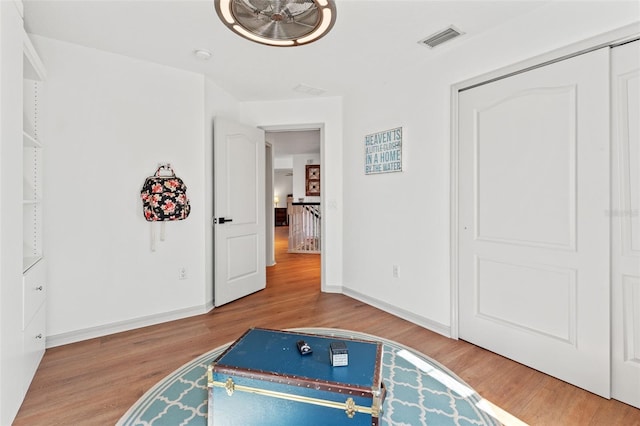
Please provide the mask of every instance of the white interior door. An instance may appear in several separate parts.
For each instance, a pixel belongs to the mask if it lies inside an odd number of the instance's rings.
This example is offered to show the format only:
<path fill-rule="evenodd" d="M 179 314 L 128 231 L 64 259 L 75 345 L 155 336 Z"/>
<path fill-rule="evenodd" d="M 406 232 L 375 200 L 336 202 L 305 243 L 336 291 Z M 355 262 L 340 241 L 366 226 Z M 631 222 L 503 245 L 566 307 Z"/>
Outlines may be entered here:
<path fill-rule="evenodd" d="M 214 121 L 214 305 L 219 306 L 265 288 L 266 284 L 265 257 L 265 146 L 264 131 L 225 119 L 216 117 Z"/>
<path fill-rule="evenodd" d="M 612 177 L 612 205 L 610 213 L 612 224 L 612 376 L 612 397 L 634 406 L 640 408 L 640 41 L 636 41 L 612 49 L 612 130 L 613 140 Z"/>
<path fill-rule="evenodd" d="M 459 337 L 605 397 L 610 395 L 609 220 L 605 213 L 609 206 L 609 53 L 607 48 L 592 52 L 467 90 L 459 93 L 459 272 Z"/>

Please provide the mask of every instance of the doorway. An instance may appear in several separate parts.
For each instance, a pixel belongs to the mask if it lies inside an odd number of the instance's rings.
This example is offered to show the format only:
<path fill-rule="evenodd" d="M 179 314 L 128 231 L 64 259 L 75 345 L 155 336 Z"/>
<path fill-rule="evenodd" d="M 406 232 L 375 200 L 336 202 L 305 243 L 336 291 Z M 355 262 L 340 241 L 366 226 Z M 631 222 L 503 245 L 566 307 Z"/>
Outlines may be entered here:
<path fill-rule="evenodd" d="M 286 297 L 295 297 L 299 294 L 319 293 L 321 286 L 320 255 L 297 254 L 288 252 L 288 230 L 284 227 L 276 227 L 274 240 L 275 244 L 274 249 L 277 263 L 267 268 L 266 275 L 267 289 L 274 290 L 278 293 L 286 293 Z"/>
<path fill-rule="evenodd" d="M 271 171 L 273 178 L 272 190 L 267 192 L 267 197 L 273 201 L 272 218 L 268 223 L 268 229 L 272 228 L 274 237 L 273 243 L 274 265 L 281 269 L 286 262 L 289 269 L 297 267 L 305 268 L 316 263 L 320 265 L 322 253 L 321 245 L 316 246 L 319 250 L 313 254 L 293 254 L 294 229 L 297 229 L 298 213 L 303 209 L 311 209 L 315 212 L 313 217 L 316 222 L 314 229 L 314 241 L 318 242 L 322 235 L 322 190 L 318 196 L 307 192 L 306 169 L 310 164 L 322 169 L 322 130 L 320 126 L 309 126 L 311 127 L 290 129 L 286 128 L 270 129 L 265 129 L 265 139 L 272 152 L 272 166 Z M 268 270 L 267 279 L 267 286 L 271 275 Z M 308 256 L 316 257 L 315 261 Z"/>

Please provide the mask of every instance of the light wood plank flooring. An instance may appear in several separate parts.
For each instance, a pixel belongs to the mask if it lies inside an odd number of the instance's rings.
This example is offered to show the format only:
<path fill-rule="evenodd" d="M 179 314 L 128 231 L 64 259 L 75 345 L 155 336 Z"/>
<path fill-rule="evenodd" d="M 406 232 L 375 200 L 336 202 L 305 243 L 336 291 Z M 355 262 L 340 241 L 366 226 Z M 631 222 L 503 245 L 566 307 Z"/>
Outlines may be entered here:
<path fill-rule="evenodd" d="M 276 241 L 276 266 L 268 268 L 266 289 L 214 310 L 207 314 L 54 348 L 47 350 L 14 425 L 113 425 L 140 396 L 162 378 L 193 358 L 215 347 L 235 339 L 251 326 L 280 329 L 298 327 L 331 327 L 355 330 L 381 336 L 408 345 L 440 362 L 455 372 L 485 398 L 523 421 L 533 425 L 640 425 L 640 411 L 617 401 L 604 399 L 463 341 L 449 339 L 343 295 L 320 293 L 320 255 L 291 255 L 286 253 L 286 227 L 278 227 Z"/>

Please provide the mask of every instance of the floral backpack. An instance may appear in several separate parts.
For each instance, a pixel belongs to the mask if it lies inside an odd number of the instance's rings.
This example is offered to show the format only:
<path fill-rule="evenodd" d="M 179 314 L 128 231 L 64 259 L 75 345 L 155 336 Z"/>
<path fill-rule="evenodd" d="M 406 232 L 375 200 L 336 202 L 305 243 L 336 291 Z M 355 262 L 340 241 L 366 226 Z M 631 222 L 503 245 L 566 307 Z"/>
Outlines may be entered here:
<path fill-rule="evenodd" d="M 146 220 L 150 222 L 154 222 L 173 221 L 186 219 L 190 212 L 190 205 L 186 193 L 186 186 L 182 180 L 176 176 L 170 165 L 161 165 L 153 176 L 149 176 L 145 181 L 141 191 L 141 196 L 143 207 L 143 213 Z M 171 174 L 161 174 L 162 170 L 167 171 Z"/>

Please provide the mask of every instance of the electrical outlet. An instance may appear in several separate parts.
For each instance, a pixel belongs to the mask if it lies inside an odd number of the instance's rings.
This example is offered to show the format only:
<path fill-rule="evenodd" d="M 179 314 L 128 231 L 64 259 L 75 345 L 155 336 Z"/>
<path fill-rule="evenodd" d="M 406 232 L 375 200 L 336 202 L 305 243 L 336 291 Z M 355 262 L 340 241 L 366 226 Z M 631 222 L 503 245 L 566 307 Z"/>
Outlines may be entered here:
<path fill-rule="evenodd" d="M 180 267 L 178 271 L 178 279 L 181 280 L 185 280 L 187 277 L 187 271 L 185 267 Z"/>
<path fill-rule="evenodd" d="M 394 278 L 398 278 L 399 276 L 399 266 L 397 265 L 393 265 L 392 268 L 392 273 Z"/>

